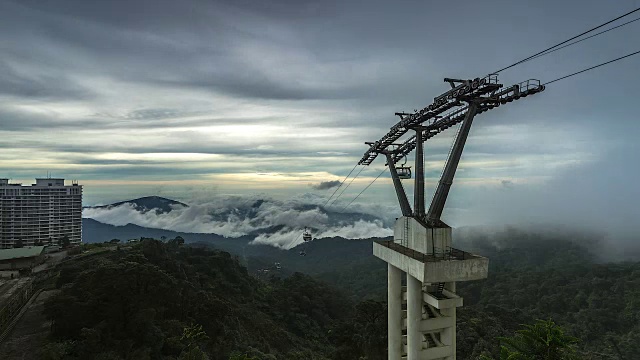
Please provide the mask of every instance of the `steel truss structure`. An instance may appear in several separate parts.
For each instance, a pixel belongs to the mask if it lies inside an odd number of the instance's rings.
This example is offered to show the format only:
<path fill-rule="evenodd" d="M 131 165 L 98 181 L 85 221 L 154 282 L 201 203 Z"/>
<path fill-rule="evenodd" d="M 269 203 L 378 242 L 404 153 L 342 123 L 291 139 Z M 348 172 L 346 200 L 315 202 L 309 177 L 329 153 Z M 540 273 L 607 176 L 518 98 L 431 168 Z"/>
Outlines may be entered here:
<path fill-rule="evenodd" d="M 436 97 L 431 104 L 414 113 L 395 113 L 401 119 L 378 141 L 365 143 L 369 148 L 358 163 L 360 165 L 369 165 L 381 154 L 385 156 L 399 201 L 403 216 L 412 217 L 430 227 L 448 227 L 440 218 L 471 126 L 475 116 L 518 99 L 541 92 L 546 88 L 538 80 L 532 79 L 507 87 L 499 83 L 497 74 L 490 74 L 484 77 L 467 80 L 445 78 L 444 81 L 450 84 L 450 90 Z M 461 123 L 442 174 L 428 210 L 425 212 L 424 195 L 424 142 L 447 129 Z M 415 149 L 415 165 L 414 210 L 412 210 L 408 200 L 395 164 L 407 157 Z M 411 130 L 416 133 L 400 143 L 395 143 Z"/>

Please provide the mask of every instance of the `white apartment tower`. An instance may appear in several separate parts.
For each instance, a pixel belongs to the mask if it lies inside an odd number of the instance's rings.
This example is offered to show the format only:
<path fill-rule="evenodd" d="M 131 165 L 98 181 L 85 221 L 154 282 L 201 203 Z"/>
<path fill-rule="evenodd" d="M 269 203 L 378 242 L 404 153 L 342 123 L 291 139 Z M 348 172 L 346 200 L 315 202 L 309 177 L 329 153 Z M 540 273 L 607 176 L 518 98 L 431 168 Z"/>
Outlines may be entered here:
<path fill-rule="evenodd" d="M 9 179 L 0 179 L 0 248 L 11 248 L 20 242 L 25 246 L 56 244 L 66 236 L 72 245 L 79 245 L 82 240 L 82 186 L 74 182 L 70 185 L 65 185 L 64 179 L 58 178 L 37 178 L 35 183 L 28 187 L 18 183 L 9 183 Z"/>

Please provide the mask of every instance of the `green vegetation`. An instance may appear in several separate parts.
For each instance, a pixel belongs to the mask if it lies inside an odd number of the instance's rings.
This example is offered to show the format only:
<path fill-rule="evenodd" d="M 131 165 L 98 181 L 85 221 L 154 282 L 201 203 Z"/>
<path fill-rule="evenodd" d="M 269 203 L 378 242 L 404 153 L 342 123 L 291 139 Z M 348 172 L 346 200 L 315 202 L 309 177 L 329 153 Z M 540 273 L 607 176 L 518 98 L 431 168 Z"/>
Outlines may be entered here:
<path fill-rule="evenodd" d="M 52 321 L 51 343 L 45 347 L 45 358 L 74 359 L 195 359 L 200 355 L 213 359 L 227 360 L 234 351 L 259 359 L 329 359 L 333 350 L 329 337 L 333 325 L 346 319 L 352 308 L 347 298 L 337 291 L 305 275 L 297 273 L 286 279 L 272 278 L 266 283 L 250 277 L 236 259 L 224 252 L 181 246 L 179 241 L 164 243 L 153 240 L 146 240 L 128 250 L 106 252 L 89 263 L 64 265 L 55 285 L 62 291 L 46 304 L 46 314 Z"/>
<path fill-rule="evenodd" d="M 284 268 L 255 277 L 228 252 L 184 245 L 184 238 L 162 241 L 146 239 L 139 243 L 123 246 L 121 250 L 98 253 L 91 262 L 63 264 L 56 285 L 62 291 L 46 305 L 46 314 L 53 322 L 50 343 L 43 347 L 44 359 L 105 359 L 320 360 L 386 359 L 386 265 L 370 255 L 370 241 L 353 241 L 345 245 L 357 258 L 338 246 L 343 244 L 341 240 L 316 241 L 307 258 L 300 258 L 295 250 L 266 252 L 268 256 L 247 258 L 252 268 L 268 268 L 280 260 Z M 458 284 L 458 292 L 465 298 L 465 305 L 458 313 L 457 349 L 459 359 L 571 359 L 632 359 L 640 350 L 640 263 L 599 263 L 575 238 L 525 234 L 510 229 L 490 236 L 479 235 L 458 246 L 490 257 L 490 276 L 488 280 Z M 104 250 L 112 244 L 86 245 L 85 250 Z M 295 271 L 313 273 L 314 278 Z M 326 272 L 330 260 L 332 272 Z"/>
<path fill-rule="evenodd" d="M 516 336 L 499 338 L 504 345 L 501 346 L 499 360 L 578 360 L 576 353 L 575 344 L 578 344 L 578 339 L 565 334 L 563 329 L 550 320 L 545 321 L 539 320 L 533 325 L 524 325 L 524 329 L 517 331 Z M 493 358 L 486 356 L 481 356 L 481 360 L 493 360 Z"/>
<path fill-rule="evenodd" d="M 498 338 L 510 336 L 524 324 L 534 324 L 539 319 L 550 319 L 563 328 L 569 336 L 580 338 L 581 359 L 631 359 L 640 352 L 640 262 L 601 263 L 594 255 L 601 247 L 596 241 L 581 234 L 564 233 L 534 234 L 508 228 L 492 234 L 477 233 L 472 236 L 458 237 L 460 248 L 487 256 L 490 260 L 489 278 L 482 281 L 459 283 L 457 292 L 463 296 L 465 305 L 458 312 L 457 343 L 458 357 L 464 359 L 477 359 L 483 354 L 500 358 L 500 343 Z M 318 273 L 317 277 L 347 291 L 352 300 L 356 302 L 368 299 L 386 301 L 386 263 L 371 257 L 341 262 L 339 258 L 332 258 L 332 272 Z M 322 249 L 316 249 L 314 256 L 322 256 Z"/>

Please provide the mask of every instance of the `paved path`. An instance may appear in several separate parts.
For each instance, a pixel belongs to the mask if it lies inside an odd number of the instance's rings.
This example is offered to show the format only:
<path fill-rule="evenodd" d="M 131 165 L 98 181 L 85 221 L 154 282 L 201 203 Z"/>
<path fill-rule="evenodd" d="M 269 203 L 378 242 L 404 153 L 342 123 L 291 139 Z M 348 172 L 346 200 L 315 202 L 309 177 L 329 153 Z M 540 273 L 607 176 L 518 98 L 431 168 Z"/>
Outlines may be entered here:
<path fill-rule="evenodd" d="M 26 311 L 23 317 L 19 321 L 9 336 L 0 345 L 0 359 L 5 360 L 40 360 L 38 352 L 48 335 L 50 328 L 50 323 L 46 319 L 43 313 L 45 300 L 56 293 L 58 290 L 42 291 Z"/>

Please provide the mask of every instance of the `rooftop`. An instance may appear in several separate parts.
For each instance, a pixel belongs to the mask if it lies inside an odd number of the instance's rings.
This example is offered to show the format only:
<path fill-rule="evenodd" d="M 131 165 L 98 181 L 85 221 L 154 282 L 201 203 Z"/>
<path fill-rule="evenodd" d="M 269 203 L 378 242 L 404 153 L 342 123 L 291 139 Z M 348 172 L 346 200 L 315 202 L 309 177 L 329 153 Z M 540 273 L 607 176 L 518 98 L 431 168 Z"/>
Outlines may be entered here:
<path fill-rule="evenodd" d="M 8 249 L 4 249 L 0 250 L 0 261 L 15 259 L 22 258 L 26 258 L 38 256 L 44 252 L 44 246 L 27 246 L 27 247 Z"/>

